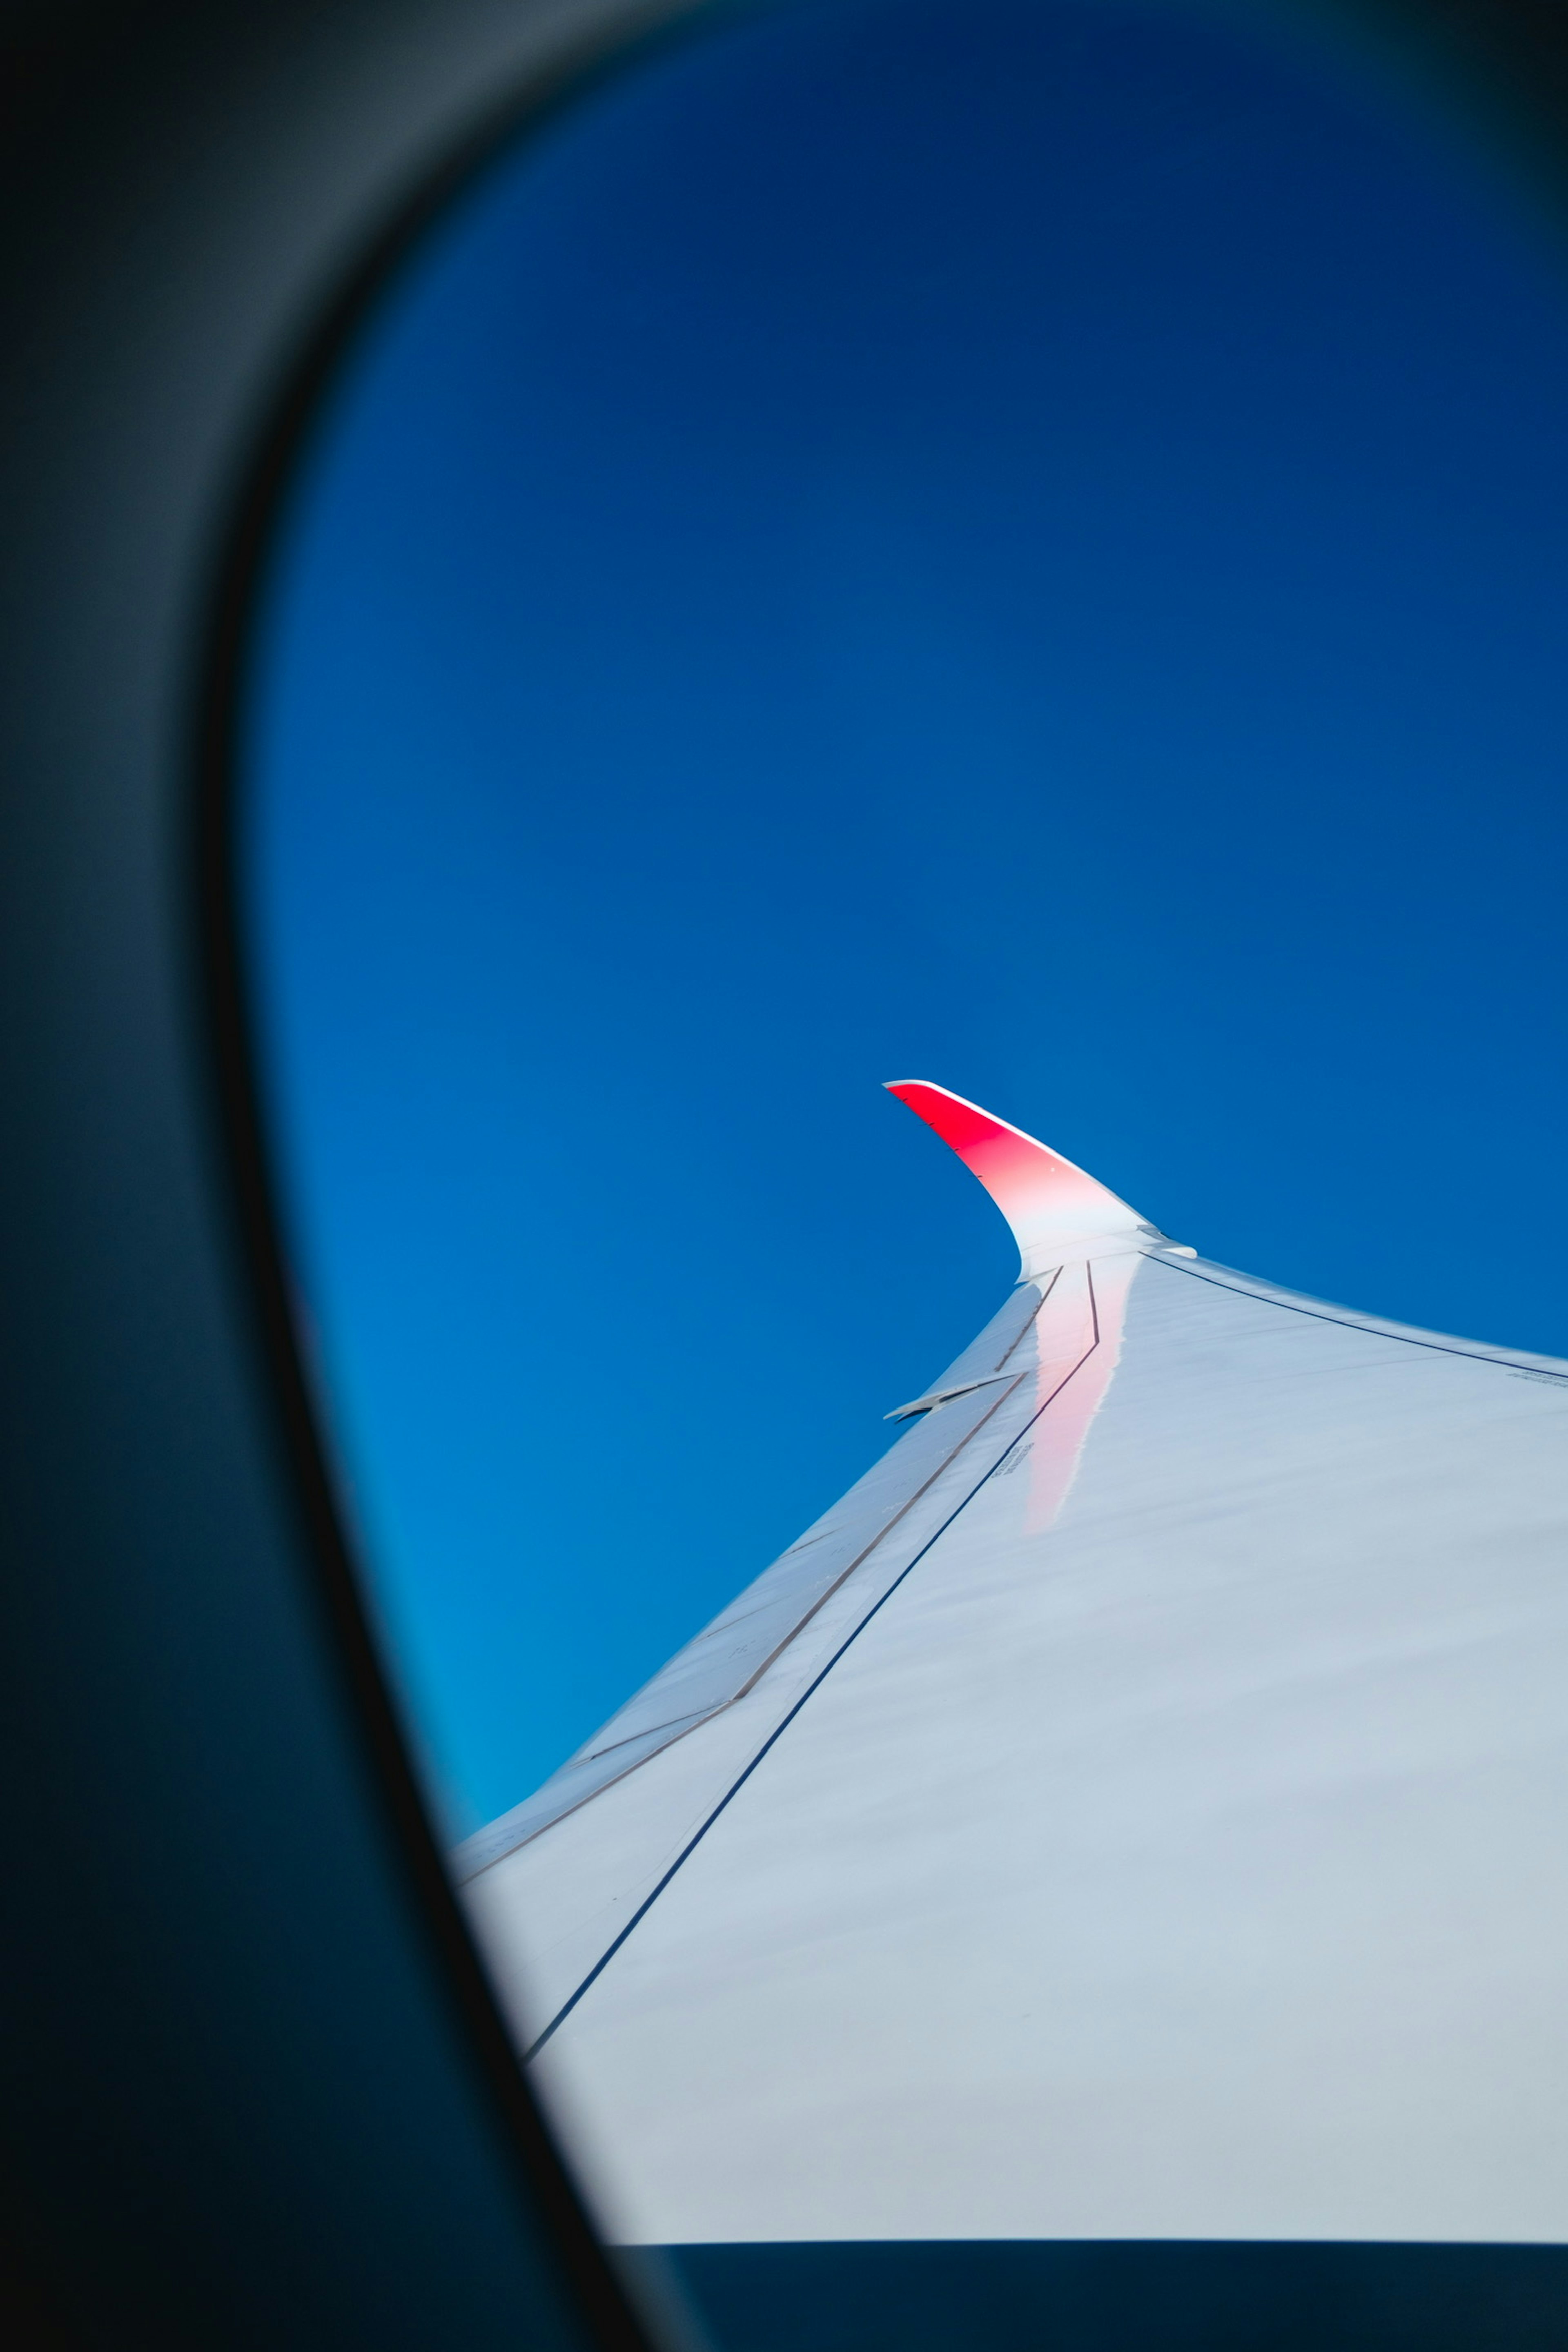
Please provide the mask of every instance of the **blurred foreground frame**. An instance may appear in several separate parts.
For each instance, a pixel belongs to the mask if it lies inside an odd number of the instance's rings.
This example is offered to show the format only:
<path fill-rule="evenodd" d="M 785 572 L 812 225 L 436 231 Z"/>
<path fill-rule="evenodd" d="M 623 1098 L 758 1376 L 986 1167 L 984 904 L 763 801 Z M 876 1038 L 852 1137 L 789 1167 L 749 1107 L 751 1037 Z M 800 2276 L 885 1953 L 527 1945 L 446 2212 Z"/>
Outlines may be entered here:
<path fill-rule="evenodd" d="M 524 2084 L 446 1876 L 370 1637 L 291 1329 L 251 1078 L 226 869 L 232 723 L 252 581 L 300 429 L 366 298 L 468 165 L 620 50 L 697 12 L 615 0 L 215 0 L 180 6 L 58 0 L 5 9 L 0 268 L 3 511 L 0 1191 L 5 1770 L 11 1799 L 5 1884 L 0 2310 L 11 2342 L 46 2345 L 635 2347 L 665 2331 L 605 2258 Z M 1094 2345 L 1430 2342 L 1461 2294 L 1470 2342 L 1542 2343 L 1568 2336 L 1568 2277 L 1557 2249 L 1290 2249 L 1105 2250 L 1058 2256 L 1064 2341 Z M 1318 12 L 1408 64 L 1568 206 L 1568 10 L 1474 2 Z M 717 2249 L 711 2307 L 758 2342 L 864 2343 L 873 2311 L 914 2313 L 875 2249 L 817 2249 L 787 2284 Z M 934 2250 L 918 2299 L 927 2326 L 977 2312 L 998 2344 L 1021 2305 Z"/>

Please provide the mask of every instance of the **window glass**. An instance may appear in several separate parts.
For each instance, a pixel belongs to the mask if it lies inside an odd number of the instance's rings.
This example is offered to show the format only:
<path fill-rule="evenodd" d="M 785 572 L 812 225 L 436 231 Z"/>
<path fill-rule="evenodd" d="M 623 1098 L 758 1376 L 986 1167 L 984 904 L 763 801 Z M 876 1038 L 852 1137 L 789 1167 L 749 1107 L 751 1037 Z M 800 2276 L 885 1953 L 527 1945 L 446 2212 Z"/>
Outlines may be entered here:
<path fill-rule="evenodd" d="M 462 1840 L 518 1804 L 877 1460 L 889 1409 L 922 1395 L 1002 1300 L 1017 1270 L 1005 1229 L 958 1165 L 922 1139 L 878 1082 L 929 1075 L 1049 1140 L 1206 1255 L 1388 1316 L 1542 1351 L 1568 1347 L 1568 1272 L 1545 1242 L 1562 1160 L 1568 636 L 1568 325 L 1559 248 L 1512 162 L 1310 16 L 1036 0 L 844 0 L 716 17 L 604 73 L 492 160 L 421 237 L 380 295 L 326 396 L 282 509 L 255 646 L 242 817 L 244 909 L 287 1249 L 371 1595 L 446 1835 Z"/>

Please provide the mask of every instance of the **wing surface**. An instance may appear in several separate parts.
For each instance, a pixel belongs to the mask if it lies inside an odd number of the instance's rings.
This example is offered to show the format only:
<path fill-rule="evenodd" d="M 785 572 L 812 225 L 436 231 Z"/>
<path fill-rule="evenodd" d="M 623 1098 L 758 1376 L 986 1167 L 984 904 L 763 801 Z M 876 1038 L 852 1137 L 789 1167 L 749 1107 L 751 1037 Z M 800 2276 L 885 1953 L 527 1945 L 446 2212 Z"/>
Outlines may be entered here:
<path fill-rule="evenodd" d="M 1025 1278 L 971 1348 L 897 1414 L 905 1432 L 859 1484 L 665 1667 L 543 1790 L 465 1850 L 466 1899 L 541 2089 L 568 2112 L 615 2235 L 664 2243 L 849 2238 L 1568 2239 L 1568 1363 L 1383 1322 L 1195 1258 L 1069 1162 L 940 1087 L 893 1089 L 964 1157 L 1014 1226 Z"/>

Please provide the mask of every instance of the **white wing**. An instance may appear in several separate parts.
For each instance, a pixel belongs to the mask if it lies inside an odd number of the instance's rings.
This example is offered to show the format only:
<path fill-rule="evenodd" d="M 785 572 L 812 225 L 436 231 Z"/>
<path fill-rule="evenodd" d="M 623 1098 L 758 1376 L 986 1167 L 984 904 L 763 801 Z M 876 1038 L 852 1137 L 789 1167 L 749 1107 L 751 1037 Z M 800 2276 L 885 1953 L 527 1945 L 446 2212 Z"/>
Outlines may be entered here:
<path fill-rule="evenodd" d="M 894 1089 L 962 1152 L 1015 1225 L 1026 1277 L 971 1349 L 908 1409 L 913 1423 L 879 1465 L 527 1803 L 471 1842 L 461 1858 L 472 1915 L 539 2080 L 590 2156 L 613 2235 L 649 2242 L 894 2238 L 1558 2239 L 1568 2237 L 1568 1365 L 1411 1330 L 1283 1292 L 1182 1252 L 1073 1165 L 939 1087 Z"/>

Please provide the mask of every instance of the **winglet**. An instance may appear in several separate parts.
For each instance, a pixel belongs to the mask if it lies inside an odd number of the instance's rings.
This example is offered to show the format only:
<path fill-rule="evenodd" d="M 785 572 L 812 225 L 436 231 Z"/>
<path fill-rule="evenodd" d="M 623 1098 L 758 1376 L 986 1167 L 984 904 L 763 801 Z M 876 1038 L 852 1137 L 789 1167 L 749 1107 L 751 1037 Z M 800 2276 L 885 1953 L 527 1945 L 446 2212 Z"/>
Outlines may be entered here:
<path fill-rule="evenodd" d="M 1101 1242 L 1124 1248 L 1134 1235 L 1163 1239 L 1133 1209 L 1080 1169 L 1016 1128 L 937 1085 L 921 1081 L 887 1082 L 889 1090 L 937 1132 L 989 1192 L 1008 1223 L 1019 1248 L 1023 1278 L 1028 1279 L 1069 1258 L 1090 1255 L 1084 1244 Z"/>

